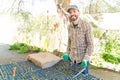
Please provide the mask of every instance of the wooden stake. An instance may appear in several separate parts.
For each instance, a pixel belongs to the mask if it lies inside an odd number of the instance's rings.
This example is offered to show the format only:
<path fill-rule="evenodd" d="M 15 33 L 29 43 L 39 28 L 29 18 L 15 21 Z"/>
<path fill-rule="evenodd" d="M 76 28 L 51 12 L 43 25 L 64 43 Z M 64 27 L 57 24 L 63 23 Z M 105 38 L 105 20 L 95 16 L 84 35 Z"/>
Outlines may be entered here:
<path fill-rule="evenodd" d="M 0 71 L 0 77 L 2 77 L 2 73 Z"/>
<path fill-rule="evenodd" d="M 16 67 L 14 67 L 13 70 L 13 78 L 16 74 Z"/>

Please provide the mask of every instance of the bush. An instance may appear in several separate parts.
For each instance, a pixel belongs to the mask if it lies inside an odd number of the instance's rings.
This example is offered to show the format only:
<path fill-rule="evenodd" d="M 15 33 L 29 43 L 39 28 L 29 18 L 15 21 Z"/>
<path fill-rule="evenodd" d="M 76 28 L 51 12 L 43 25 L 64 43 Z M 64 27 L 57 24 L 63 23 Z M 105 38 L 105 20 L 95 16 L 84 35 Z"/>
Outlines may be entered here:
<path fill-rule="evenodd" d="M 110 34 L 106 35 L 106 36 L 102 42 L 100 43 L 101 51 L 101 56 L 104 60 L 113 64 L 119 64 L 120 62 L 120 49 L 119 51 L 120 47 L 120 38 L 119 33 L 119 31 L 117 35 L 117 32 L 110 32 Z"/>
<path fill-rule="evenodd" d="M 113 64 L 119 64 L 120 62 L 120 57 L 116 57 L 115 55 L 108 53 L 104 53 L 103 52 L 102 57 L 104 60 Z"/>
<path fill-rule="evenodd" d="M 45 52 L 46 52 L 46 50 L 38 48 L 39 47 L 34 46 L 30 46 L 24 43 L 15 43 L 12 45 L 10 45 L 9 50 L 17 50 L 18 53 L 22 54 L 22 53 L 35 52 L 42 52 L 40 51 Z"/>
<path fill-rule="evenodd" d="M 18 53 L 27 53 L 29 51 L 28 47 L 24 46 L 21 46 L 19 50 L 18 49 Z"/>
<path fill-rule="evenodd" d="M 16 43 L 12 44 L 14 45 L 10 45 L 9 50 L 19 50 L 20 46 L 20 44 Z"/>

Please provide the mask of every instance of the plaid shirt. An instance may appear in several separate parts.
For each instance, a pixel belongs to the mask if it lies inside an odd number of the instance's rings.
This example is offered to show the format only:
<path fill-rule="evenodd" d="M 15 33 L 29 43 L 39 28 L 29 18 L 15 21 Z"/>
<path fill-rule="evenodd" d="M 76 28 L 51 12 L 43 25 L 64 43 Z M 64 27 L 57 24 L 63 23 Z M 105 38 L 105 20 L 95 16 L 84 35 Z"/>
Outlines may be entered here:
<path fill-rule="evenodd" d="M 70 25 L 68 27 L 68 42 L 67 51 L 69 55 L 71 60 L 72 60 L 72 62 L 76 61 L 76 63 L 80 63 L 83 59 L 88 60 L 89 60 L 90 55 L 92 54 L 93 48 L 93 43 L 91 29 L 90 25 L 86 22 L 80 19 L 77 26 L 74 28 L 73 24 L 71 22 Z"/>

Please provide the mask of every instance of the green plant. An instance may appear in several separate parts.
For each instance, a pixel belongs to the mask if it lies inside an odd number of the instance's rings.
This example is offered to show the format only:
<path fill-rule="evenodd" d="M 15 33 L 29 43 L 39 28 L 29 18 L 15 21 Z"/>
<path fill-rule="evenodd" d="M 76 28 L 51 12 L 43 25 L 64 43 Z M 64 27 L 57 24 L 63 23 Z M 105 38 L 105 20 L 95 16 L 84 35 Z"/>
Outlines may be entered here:
<path fill-rule="evenodd" d="M 120 49 L 119 51 L 120 47 L 120 40 L 119 31 L 118 33 L 116 32 L 110 32 L 110 33 L 108 36 L 107 34 L 105 38 L 104 36 L 104 40 L 100 43 L 101 51 L 101 56 L 104 60 L 113 64 L 119 64 L 120 62 Z"/>
<path fill-rule="evenodd" d="M 93 31 L 92 32 L 95 38 L 100 38 L 100 37 L 102 33 L 102 31 L 98 28 L 93 28 Z"/>
<path fill-rule="evenodd" d="M 17 42 L 12 45 L 10 45 L 9 50 L 19 50 L 21 48 L 19 47 L 26 46 L 28 45 L 24 43 L 19 43 Z"/>
<path fill-rule="evenodd" d="M 35 52 L 42 52 L 40 51 L 44 52 L 48 51 L 47 50 L 39 48 L 35 46 L 31 46 L 24 43 L 19 43 L 18 42 L 14 43 L 12 46 L 11 44 L 9 50 L 17 50 L 18 53 L 22 54 L 22 53 Z"/>
<path fill-rule="evenodd" d="M 13 45 L 10 45 L 9 50 L 19 50 L 19 46 L 18 43 L 14 43 Z"/>
<path fill-rule="evenodd" d="M 108 53 L 104 53 L 103 52 L 102 57 L 104 60 L 113 64 L 119 64 L 120 62 L 120 57 L 116 57 L 115 55 Z"/>
<path fill-rule="evenodd" d="M 21 46 L 19 50 L 16 52 L 21 53 L 27 53 L 29 49 L 28 48 L 27 46 Z"/>

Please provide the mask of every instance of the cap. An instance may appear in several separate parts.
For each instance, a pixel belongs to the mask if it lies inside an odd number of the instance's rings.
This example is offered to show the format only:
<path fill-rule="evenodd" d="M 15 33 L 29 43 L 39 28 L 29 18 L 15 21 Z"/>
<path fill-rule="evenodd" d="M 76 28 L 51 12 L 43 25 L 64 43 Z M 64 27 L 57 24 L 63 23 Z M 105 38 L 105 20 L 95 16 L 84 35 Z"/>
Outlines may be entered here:
<path fill-rule="evenodd" d="M 74 9 L 78 10 L 79 12 L 79 9 L 77 5 L 70 5 L 68 9 L 67 8 L 67 12 L 69 12 L 69 10 L 73 8 Z"/>

